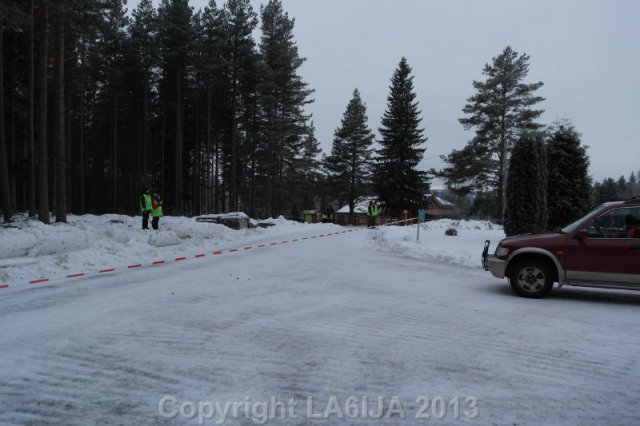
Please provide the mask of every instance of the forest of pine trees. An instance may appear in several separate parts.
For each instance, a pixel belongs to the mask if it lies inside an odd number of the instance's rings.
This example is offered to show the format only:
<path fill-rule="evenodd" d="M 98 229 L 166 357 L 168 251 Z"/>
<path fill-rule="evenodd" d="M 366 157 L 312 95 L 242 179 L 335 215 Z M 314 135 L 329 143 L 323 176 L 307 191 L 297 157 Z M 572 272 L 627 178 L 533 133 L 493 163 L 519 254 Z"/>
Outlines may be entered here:
<path fill-rule="evenodd" d="M 65 221 L 67 211 L 78 213 L 137 212 L 138 196 L 146 186 L 163 195 L 168 214 L 193 214 L 239 210 L 258 216 L 278 215 L 295 203 L 306 204 L 317 188 L 308 182 L 317 179 L 319 144 L 305 106 L 312 101 L 311 91 L 298 72 L 305 59 L 300 56 L 293 35 L 294 23 L 277 0 L 271 0 L 255 12 L 248 0 L 229 0 L 220 5 L 211 0 L 203 10 L 194 10 L 187 0 L 162 0 L 156 9 L 151 0 L 141 0 L 129 14 L 124 0 L 71 0 L 63 2 L 33 0 L 3 2 L 0 17 L 0 124 L 0 206 L 7 221 L 15 211 L 26 211 L 48 223 L 51 211 L 58 221 Z M 254 29 L 261 28 L 261 39 L 254 40 Z"/>

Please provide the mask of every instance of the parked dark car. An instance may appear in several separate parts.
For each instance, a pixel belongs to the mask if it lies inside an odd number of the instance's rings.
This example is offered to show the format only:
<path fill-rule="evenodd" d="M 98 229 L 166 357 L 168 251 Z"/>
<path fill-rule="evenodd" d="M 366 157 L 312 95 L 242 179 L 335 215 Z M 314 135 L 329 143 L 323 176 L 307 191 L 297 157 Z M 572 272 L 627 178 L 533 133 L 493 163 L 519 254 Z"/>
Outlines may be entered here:
<path fill-rule="evenodd" d="M 556 232 L 551 233 L 518 235 L 501 240 L 492 256 L 488 253 L 490 241 L 486 241 L 482 256 L 483 268 L 499 278 L 507 277 L 512 288 L 520 297 L 539 298 L 548 294 L 556 281 L 560 286 L 567 285 L 640 290 L 640 199 L 635 198 L 630 200 L 606 203 L 598 207 L 580 219 Z"/>

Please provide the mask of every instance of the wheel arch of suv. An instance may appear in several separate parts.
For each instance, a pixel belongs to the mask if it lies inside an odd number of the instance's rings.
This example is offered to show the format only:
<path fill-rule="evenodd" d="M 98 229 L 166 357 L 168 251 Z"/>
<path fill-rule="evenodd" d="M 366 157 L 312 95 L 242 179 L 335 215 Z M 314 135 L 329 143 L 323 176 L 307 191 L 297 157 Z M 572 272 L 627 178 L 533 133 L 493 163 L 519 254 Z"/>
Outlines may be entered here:
<path fill-rule="evenodd" d="M 533 247 L 524 247 L 516 250 L 509 256 L 505 270 L 505 276 L 508 277 L 511 272 L 511 268 L 518 263 L 527 259 L 534 259 L 542 261 L 549 265 L 554 274 L 553 276 L 554 282 L 564 283 L 564 270 L 556 257 L 550 252 L 544 249 Z"/>

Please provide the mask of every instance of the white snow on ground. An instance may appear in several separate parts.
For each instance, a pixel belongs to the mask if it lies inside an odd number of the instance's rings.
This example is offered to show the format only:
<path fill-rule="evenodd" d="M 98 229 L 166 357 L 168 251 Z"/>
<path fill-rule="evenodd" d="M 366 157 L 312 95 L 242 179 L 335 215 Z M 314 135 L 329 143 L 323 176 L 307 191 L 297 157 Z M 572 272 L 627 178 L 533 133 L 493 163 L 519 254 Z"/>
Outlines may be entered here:
<path fill-rule="evenodd" d="M 485 240 L 490 240 L 493 248 L 505 236 L 502 227 L 486 221 L 441 219 L 421 225 L 418 241 L 416 225 L 405 227 L 392 226 L 386 227 L 382 226 L 370 233 L 377 249 L 397 255 L 420 259 L 427 259 L 433 262 L 474 267 L 480 267 L 480 254 L 482 246 Z M 458 236 L 445 236 L 446 229 L 456 229 Z"/>
<path fill-rule="evenodd" d="M 321 224 L 289 227 L 287 235 L 300 241 L 159 267 L 73 281 L 0 290 L 0 424 L 198 424 L 198 415 L 161 418 L 158 405 L 163 396 L 170 396 L 164 410 L 191 414 L 188 403 L 257 403 L 295 399 L 294 418 L 271 420 L 268 424 L 310 425 L 359 424 L 599 425 L 636 425 L 640 416 L 640 340 L 640 293 L 569 288 L 558 289 L 547 299 L 533 300 L 516 297 L 507 285 L 479 268 L 478 260 L 485 235 L 500 232 L 460 224 L 458 237 L 448 237 L 433 223 L 420 246 L 405 238 L 415 236 L 415 228 L 381 228 L 306 240 L 302 237 L 346 229 Z M 401 403 L 406 417 L 346 419 L 334 414 L 327 419 L 308 419 L 307 402 L 313 397 L 313 415 L 320 415 L 335 396 L 343 409 L 350 397 L 369 397 L 371 413 L 382 396 L 387 408 L 393 396 Z M 458 396 L 460 411 L 447 404 L 443 418 L 416 418 L 425 398 L 441 397 L 450 404 Z M 469 254 L 444 264 L 436 256 L 439 245 L 451 251 Z M 228 417 L 224 424 L 249 426 L 261 417 L 256 409 L 252 418 Z M 478 417 L 472 418 L 467 396 L 478 398 Z M 203 424 L 223 423 L 218 409 Z M 394 245 L 417 250 L 386 250 Z M 419 249 L 423 256 L 406 256 Z M 143 244 L 132 236 L 133 246 Z"/>
<path fill-rule="evenodd" d="M 45 277 L 57 277 L 80 272 L 94 272 L 101 268 L 126 266 L 135 263 L 159 260 L 176 255 L 211 249 L 219 249 L 223 244 L 247 242 L 270 235 L 277 235 L 308 226 L 281 218 L 268 220 L 278 226 L 241 230 L 234 230 L 220 224 L 197 222 L 192 218 L 163 216 L 160 221 L 160 230 L 141 230 L 141 217 L 108 214 L 99 216 L 91 215 L 68 215 L 68 224 L 60 223 L 45 225 L 38 221 L 20 218 L 12 225 L 16 228 L 0 228 L 0 283 L 10 284 Z"/>

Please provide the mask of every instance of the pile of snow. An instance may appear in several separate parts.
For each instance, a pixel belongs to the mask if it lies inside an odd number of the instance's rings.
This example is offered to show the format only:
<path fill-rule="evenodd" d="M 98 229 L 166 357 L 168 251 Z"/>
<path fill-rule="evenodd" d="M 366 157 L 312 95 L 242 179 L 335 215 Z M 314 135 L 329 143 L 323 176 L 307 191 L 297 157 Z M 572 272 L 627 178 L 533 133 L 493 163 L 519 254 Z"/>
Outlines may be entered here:
<path fill-rule="evenodd" d="M 460 265 L 480 268 L 480 258 L 484 241 L 491 240 L 493 248 L 497 242 L 505 237 L 502 226 L 486 221 L 441 219 L 421 225 L 419 242 L 416 238 L 417 234 L 416 225 L 404 227 L 400 226 L 381 226 L 368 232 L 376 249 L 397 255 L 448 264 Z M 450 228 L 457 229 L 458 236 L 446 236 L 445 231 Z"/>
<path fill-rule="evenodd" d="M 165 216 L 160 221 L 160 230 L 141 230 L 141 217 L 111 214 L 101 215 L 68 215 L 68 223 L 57 223 L 46 225 L 36 220 L 32 220 L 23 215 L 16 217 L 9 227 L 0 227 L 0 283 L 14 283 L 44 277 L 56 277 L 79 272 L 91 272 L 106 267 L 120 267 L 126 265 L 199 252 L 220 247 L 267 237 L 272 234 L 283 233 L 304 225 L 281 217 L 269 220 L 274 226 L 262 228 L 235 230 L 216 223 L 197 222 L 194 218 Z"/>

